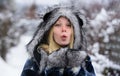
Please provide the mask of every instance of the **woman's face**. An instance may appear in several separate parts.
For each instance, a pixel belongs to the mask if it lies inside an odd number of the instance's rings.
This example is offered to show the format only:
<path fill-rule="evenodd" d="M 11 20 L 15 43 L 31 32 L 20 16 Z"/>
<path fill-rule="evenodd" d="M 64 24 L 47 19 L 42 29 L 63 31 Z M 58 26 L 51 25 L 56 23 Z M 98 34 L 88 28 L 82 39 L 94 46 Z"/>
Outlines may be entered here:
<path fill-rule="evenodd" d="M 68 19 L 64 17 L 60 17 L 57 21 L 53 26 L 53 37 L 56 43 L 60 45 L 61 46 L 65 46 L 69 44 L 71 39 L 72 31 L 72 26 Z"/>

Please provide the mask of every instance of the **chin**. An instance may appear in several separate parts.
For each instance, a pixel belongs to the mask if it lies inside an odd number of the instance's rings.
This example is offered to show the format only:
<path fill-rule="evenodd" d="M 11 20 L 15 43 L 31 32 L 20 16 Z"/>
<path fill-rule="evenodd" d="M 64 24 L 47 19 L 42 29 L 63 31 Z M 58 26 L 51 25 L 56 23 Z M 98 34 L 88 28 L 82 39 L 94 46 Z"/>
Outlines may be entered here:
<path fill-rule="evenodd" d="M 61 46 L 65 46 L 69 45 L 69 43 L 62 43 Z"/>

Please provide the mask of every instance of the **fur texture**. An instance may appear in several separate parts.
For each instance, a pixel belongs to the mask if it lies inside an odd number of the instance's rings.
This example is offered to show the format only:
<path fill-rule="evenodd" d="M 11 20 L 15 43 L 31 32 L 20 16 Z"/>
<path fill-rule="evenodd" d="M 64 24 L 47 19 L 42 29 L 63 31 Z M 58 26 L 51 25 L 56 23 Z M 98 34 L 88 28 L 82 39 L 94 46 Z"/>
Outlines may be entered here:
<path fill-rule="evenodd" d="M 50 69 L 54 67 L 56 67 L 65 68 L 65 67 L 69 68 L 73 67 L 73 70 L 78 67 L 80 67 L 80 66 L 86 57 L 88 55 L 84 52 L 86 51 L 79 51 L 74 49 L 63 48 L 59 49 L 56 51 L 55 51 L 52 53 L 48 55 L 45 51 L 41 49 L 40 51 L 41 57 L 41 59 L 39 63 L 40 65 L 39 69 L 40 67 L 40 74 L 42 71 L 43 70 L 46 68 L 46 69 Z"/>
<path fill-rule="evenodd" d="M 71 51 L 71 49 L 67 51 L 67 53 L 68 65 L 66 66 L 71 67 L 79 67 L 82 63 L 86 57 L 87 55 L 85 51 L 80 51 L 73 49 Z"/>
<path fill-rule="evenodd" d="M 86 46 L 85 38 L 82 37 L 84 37 L 83 33 L 82 26 L 86 25 L 85 22 L 86 24 L 86 19 L 83 17 L 85 16 L 83 16 L 78 13 L 72 12 L 74 11 L 68 8 L 56 8 L 56 9 L 49 13 L 44 16 L 43 21 L 43 23 L 42 21 L 38 27 L 38 29 L 35 34 L 32 40 L 28 43 L 27 48 L 27 49 L 31 56 L 33 56 L 33 52 L 35 48 L 41 41 L 46 31 L 47 32 L 51 27 L 57 20 L 60 16 L 64 16 L 68 18 L 73 25 L 75 34 L 74 47 L 74 49 L 77 49 L 83 46 L 80 44 L 84 44 L 82 45 Z M 49 14 L 51 15 L 48 15 Z"/>
<path fill-rule="evenodd" d="M 80 66 L 80 65 L 87 55 L 85 52 L 86 51 L 80 51 L 84 49 L 81 47 L 85 46 L 85 40 L 83 36 L 83 32 L 82 28 L 83 24 L 84 26 L 85 20 L 82 15 L 78 14 L 79 13 L 72 12 L 72 10 L 68 8 L 57 8 L 52 11 L 48 13 L 44 16 L 43 21 L 39 26 L 38 29 L 35 34 L 33 38 L 29 43 L 27 46 L 27 49 L 31 56 L 31 57 L 35 57 L 36 55 L 32 52 L 35 52 L 39 44 L 41 44 L 42 39 L 44 42 L 46 31 L 47 33 L 52 26 L 58 19 L 59 17 L 64 16 L 68 18 L 72 24 L 74 28 L 74 40 L 73 49 L 63 48 L 59 49 L 48 55 L 44 50 L 40 49 L 39 48 L 39 53 L 41 57 L 40 58 L 39 67 L 41 73 L 45 68 L 49 69 L 53 67 L 59 67 L 63 68 L 68 67 L 76 67 Z"/>

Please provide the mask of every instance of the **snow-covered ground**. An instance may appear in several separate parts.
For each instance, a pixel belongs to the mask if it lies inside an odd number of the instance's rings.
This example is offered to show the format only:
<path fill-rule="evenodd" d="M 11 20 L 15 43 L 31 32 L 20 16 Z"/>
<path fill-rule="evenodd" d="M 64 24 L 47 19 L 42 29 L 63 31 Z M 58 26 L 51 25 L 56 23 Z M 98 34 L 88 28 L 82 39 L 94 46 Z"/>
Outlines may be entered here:
<path fill-rule="evenodd" d="M 21 73 L 26 60 L 28 58 L 28 54 L 25 47 L 28 42 L 30 41 L 31 37 L 32 36 L 23 35 L 22 37 L 21 35 L 20 42 L 17 46 L 16 46 L 10 49 L 9 53 L 7 55 L 7 64 L 6 62 L 1 59 L 3 58 L 0 58 L 0 76 L 20 76 Z"/>

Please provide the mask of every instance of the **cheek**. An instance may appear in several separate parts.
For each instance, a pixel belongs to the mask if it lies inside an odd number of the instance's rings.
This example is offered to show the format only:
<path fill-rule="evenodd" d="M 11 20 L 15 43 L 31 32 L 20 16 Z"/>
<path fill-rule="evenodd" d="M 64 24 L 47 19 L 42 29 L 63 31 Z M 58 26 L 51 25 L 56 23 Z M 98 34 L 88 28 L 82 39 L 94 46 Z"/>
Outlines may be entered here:
<path fill-rule="evenodd" d="M 61 28 L 54 27 L 53 29 L 53 33 L 56 37 L 57 34 L 59 36 L 61 33 Z"/>
<path fill-rule="evenodd" d="M 53 35 L 53 39 L 57 44 L 61 44 L 60 43 L 61 40 L 58 32 L 54 32 Z"/>
<path fill-rule="evenodd" d="M 68 38 L 69 36 L 68 40 L 71 41 L 71 38 L 72 40 L 74 36 L 73 35 L 73 31 L 72 31 L 68 33 Z"/>
<path fill-rule="evenodd" d="M 68 36 L 71 37 L 72 35 L 72 31 L 69 31 Z"/>
<path fill-rule="evenodd" d="M 56 39 L 58 38 L 59 34 L 55 32 L 53 34 L 53 38 Z"/>
<path fill-rule="evenodd" d="M 53 38 L 56 39 L 54 40 L 59 39 L 60 33 L 60 31 L 58 30 L 53 30 Z"/>

